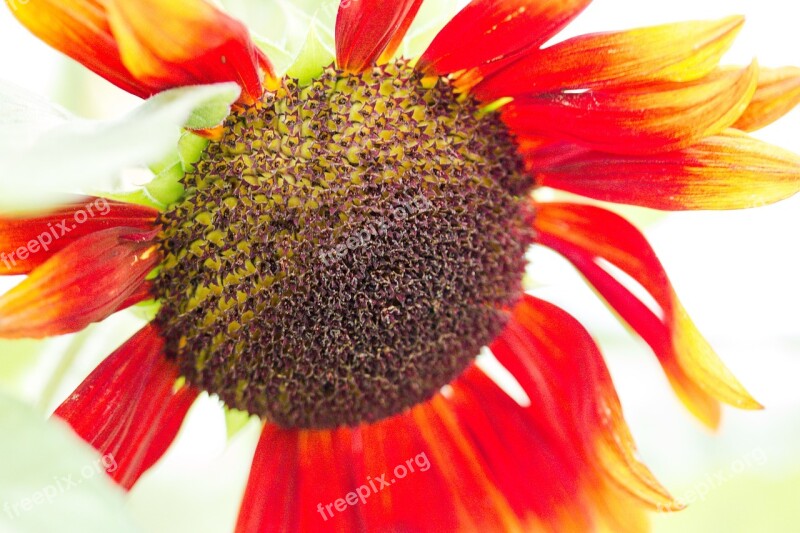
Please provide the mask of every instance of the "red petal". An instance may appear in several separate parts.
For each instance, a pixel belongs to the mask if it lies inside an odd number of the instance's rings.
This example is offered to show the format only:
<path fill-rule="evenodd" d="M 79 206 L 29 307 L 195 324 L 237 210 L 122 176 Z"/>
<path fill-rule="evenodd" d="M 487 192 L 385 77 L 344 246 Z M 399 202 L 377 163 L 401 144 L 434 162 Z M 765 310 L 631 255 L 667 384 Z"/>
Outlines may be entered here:
<path fill-rule="evenodd" d="M 528 169 L 536 178 L 538 184 L 563 190 L 604 201 L 629 204 L 665 210 L 718 209 L 742 209 L 770 204 L 789 197 L 800 191 L 800 157 L 789 152 L 752 138 L 735 130 L 729 130 L 719 135 L 707 138 L 683 150 L 645 156 L 626 156 L 579 149 L 569 153 L 562 147 L 559 152 L 565 156 L 557 160 L 544 150 L 527 153 Z"/>
<path fill-rule="evenodd" d="M 576 144 L 539 136 L 522 134 L 517 136 L 518 153 L 525 159 L 526 169 L 535 176 L 542 168 L 553 168 L 564 162 L 589 152 L 589 150 Z"/>
<path fill-rule="evenodd" d="M 154 286 L 152 281 L 148 280 L 143 283 L 124 301 L 116 308 L 114 312 L 118 312 L 145 301 L 155 299 Z"/>
<path fill-rule="evenodd" d="M 778 69 L 760 68 L 758 88 L 749 106 L 745 112 L 734 125 L 738 130 L 753 131 L 764 127 L 774 122 L 796 107 L 800 102 L 800 68 L 794 67 L 785 67 Z"/>
<path fill-rule="evenodd" d="M 298 451 L 299 435 L 298 430 L 286 430 L 267 423 L 264 428 L 255 454 L 235 531 L 239 533 L 258 533 L 266 531 L 291 531 L 299 513 L 299 502 L 296 496 L 298 489 L 297 483 L 299 463 Z"/>
<path fill-rule="evenodd" d="M 711 73 L 717 66 L 722 55 L 729 48 L 744 23 L 743 17 L 738 16 L 716 21 L 688 22 L 622 31 L 579 36 L 541 50 L 531 50 L 521 58 L 489 76 L 472 90 L 473 94 L 484 100 L 493 100 L 503 97 L 512 97 L 572 89 L 597 89 L 615 86 L 659 82 L 684 82 L 699 79 Z"/>
<path fill-rule="evenodd" d="M 586 476 L 591 473 L 581 455 L 581 444 L 565 438 L 559 426 L 550 424 L 532 407 L 523 409 L 483 373 L 471 368 L 454 385 L 451 401 L 459 421 L 479 455 L 486 476 L 495 481 L 501 493 L 505 495 L 516 514 L 526 522 L 525 530 L 540 531 L 590 531 L 595 520 L 585 484 Z M 539 405 L 538 398 L 532 400 Z"/>
<path fill-rule="evenodd" d="M 539 46 L 544 43 L 569 23 L 589 5 L 590 0 L 474 0 L 451 20 L 438 35 L 420 59 L 417 67 L 427 74 L 444 75 L 470 69 L 477 69 L 484 74 L 507 63 L 505 60 L 525 51 Z"/>
<path fill-rule="evenodd" d="M 420 8 L 422 0 L 395 0 L 391 2 L 380 0 L 358 0 L 356 1 L 341 2 L 338 12 L 335 31 L 337 64 L 343 70 L 354 73 L 359 73 L 370 68 L 385 51 L 384 57 L 393 55 Z"/>
<path fill-rule="evenodd" d="M 56 2 L 52 0 L 29 0 L 24 3 L 11 1 L 12 10 L 19 20 L 38 37 L 123 89 L 143 98 L 170 88 L 191 85 L 230 81 L 240 82 L 246 97 L 257 98 L 262 93 L 261 70 L 272 76 L 272 70 L 265 56 L 254 45 L 245 26 L 203 0 L 69 0 Z"/>
<path fill-rule="evenodd" d="M 90 324 L 104 319 L 117 310 L 137 293 L 149 272 L 159 263 L 159 255 L 152 241 L 153 234 L 125 227 L 98 231 L 73 242 L 33 271 L 28 278 L 0 297 L 0 338 L 40 338 L 79 331 Z"/>
<path fill-rule="evenodd" d="M 79 199 L 54 211 L 34 217 L 21 219 L 0 217 L 0 275 L 26 274 L 68 245 L 85 236 L 100 230 L 116 227 L 132 227 L 144 230 L 152 229 L 158 212 L 152 208 L 107 200 L 102 198 L 89 198 Z"/>
<path fill-rule="evenodd" d="M 717 134 L 735 122 L 746 108 L 756 89 L 758 68 L 754 63 L 749 69 L 719 71 L 700 80 L 686 83 L 673 83 L 544 95 L 518 99 L 503 108 L 503 118 L 509 127 L 519 133 L 541 135 L 573 142 L 598 150 L 617 153 L 649 153 L 653 151 L 684 148 L 705 137 Z"/>
<path fill-rule="evenodd" d="M 142 475 L 160 459 L 174 439 L 190 407 L 199 393 L 190 387 L 175 388 L 179 372 L 174 364 L 166 360 L 163 354 L 163 341 L 155 327 L 148 325 L 102 362 L 67 400 L 53 413 L 68 422 L 82 438 L 102 453 L 112 467 L 107 470 L 110 476 L 126 489 L 130 489 Z"/>
<path fill-rule="evenodd" d="M 753 399 L 719 359 L 691 321 L 677 297 L 660 262 L 642 234 L 633 226 L 618 215 L 597 207 L 585 205 L 552 203 L 539 205 L 535 225 L 538 232 L 538 242 L 559 252 L 572 262 L 607 302 L 654 350 L 677 393 L 693 413 L 709 426 L 716 426 L 719 420 L 719 400 L 744 409 L 757 409 L 761 406 Z M 602 267 L 600 261 L 607 261 L 630 276 L 644 288 L 659 305 L 661 316 L 657 315 Z"/>
<path fill-rule="evenodd" d="M 595 469 L 599 479 L 594 483 L 612 483 L 624 489 L 641 503 L 662 509 L 671 509 L 676 507 L 671 497 L 650 472 L 636 457 L 636 448 L 622 414 L 622 410 L 610 376 L 597 346 L 586 330 L 570 315 L 553 305 L 527 295 L 514 311 L 513 319 L 505 331 L 490 347 L 498 359 L 516 378 L 533 403 L 528 410 L 544 423 L 551 426 L 554 434 L 563 433 L 563 438 L 582 447 L 589 464 L 583 468 Z"/>

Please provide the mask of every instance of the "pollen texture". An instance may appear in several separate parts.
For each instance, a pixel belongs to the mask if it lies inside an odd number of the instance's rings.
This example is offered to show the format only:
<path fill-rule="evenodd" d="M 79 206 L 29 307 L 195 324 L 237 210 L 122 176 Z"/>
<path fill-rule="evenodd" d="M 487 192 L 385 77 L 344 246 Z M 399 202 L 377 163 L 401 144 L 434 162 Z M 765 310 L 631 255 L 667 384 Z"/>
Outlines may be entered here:
<path fill-rule="evenodd" d="M 236 109 L 226 122 L 222 140 L 211 143 L 203 157 L 185 177 L 186 198 L 161 215 L 163 264 L 155 284 L 163 305 L 157 320 L 167 341 L 168 352 L 191 384 L 218 396 L 229 405 L 287 427 L 329 428 L 379 420 L 426 400 L 461 373 L 506 324 L 509 308 L 520 297 L 525 252 L 532 242 L 531 211 L 524 197 L 531 186 L 508 132 L 494 114 L 483 114 L 474 100 L 454 94 L 447 79 L 424 80 L 402 61 L 348 76 L 331 68 L 309 86 L 299 87 L 290 80 L 252 106 Z"/>

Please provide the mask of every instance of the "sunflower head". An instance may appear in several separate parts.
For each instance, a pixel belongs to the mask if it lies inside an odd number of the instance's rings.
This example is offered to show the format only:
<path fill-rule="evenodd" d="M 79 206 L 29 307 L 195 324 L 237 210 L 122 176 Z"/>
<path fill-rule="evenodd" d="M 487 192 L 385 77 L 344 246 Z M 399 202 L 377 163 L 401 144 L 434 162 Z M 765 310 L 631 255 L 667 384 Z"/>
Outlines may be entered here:
<path fill-rule="evenodd" d="M 288 426 L 331 427 L 377 421 L 425 400 L 463 371 L 478 351 L 501 331 L 520 292 L 525 250 L 532 242 L 532 212 L 523 195 L 531 185 L 508 131 L 494 114 L 485 114 L 474 98 L 457 98 L 446 79 L 425 80 L 402 60 L 354 75 L 330 68 L 309 86 L 301 87 L 291 80 L 253 105 L 238 107 L 226 122 L 222 139 L 212 143 L 185 181 L 187 197 L 161 215 L 164 262 L 154 289 L 164 304 L 157 320 L 166 338 L 168 351 L 190 383 L 215 393 L 230 405 Z"/>

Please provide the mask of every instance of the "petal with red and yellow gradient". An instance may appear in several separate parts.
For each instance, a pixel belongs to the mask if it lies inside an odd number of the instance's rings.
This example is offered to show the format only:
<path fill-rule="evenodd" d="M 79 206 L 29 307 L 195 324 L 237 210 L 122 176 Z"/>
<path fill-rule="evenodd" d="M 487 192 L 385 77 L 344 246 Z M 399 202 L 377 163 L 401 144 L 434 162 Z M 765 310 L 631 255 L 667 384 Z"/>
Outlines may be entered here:
<path fill-rule="evenodd" d="M 760 129 L 774 122 L 800 104 L 800 68 L 794 67 L 786 67 L 775 69 L 760 68 L 758 87 L 747 109 L 733 126 L 738 129 L 750 132 Z"/>
<path fill-rule="evenodd" d="M 422 0 L 397 0 L 390 2 L 379 0 L 353 0 L 340 2 L 335 29 L 337 66 L 350 73 L 360 73 L 370 68 L 378 61 L 385 61 L 393 56 L 414 19 L 422 3 Z"/>
<path fill-rule="evenodd" d="M 600 200 L 672 211 L 705 209 L 724 210 L 750 208 L 770 204 L 787 198 L 800 191 L 800 157 L 790 152 L 753 138 L 737 130 L 729 129 L 718 135 L 706 138 L 685 149 L 647 155 L 617 155 L 573 147 L 571 153 L 564 145 L 525 148 L 526 167 L 539 184 Z"/>
<path fill-rule="evenodd" d="M 472 76 L 483 75 L 506 64 L 508 60 L 525 51 L 542 45 L 576 17 L 589 5 L 591 0 L 473 0 L 443 28 L 419 60 L 418 67 L 425 74 L 445 75 L 465 70 L 476 69 Z"/>
<path fill-rule="evenodd" d="M 184 86 L 232 81 L 238 82 L 243 87 L 243 98 L 256 99 L 262 92 L 262 71 L 272 80 L 272 69 L 266 57 L 255 47 L 245 26 L 204 0 L 65 0 L 30 0 L 24 3 L 6 0 L 16 17 L 39 38 L 130 93 L 145 98 L 167 89 Z"/>
<path fill-rule="evenodd" d="M 0 275 L 26 274 L 78 239 L 101 230 L 117 227 L 127 227 L 145 230 L 153 229 L 158 212 L 149 207 L 91 197 L 77 198 L 68 204 L 48 213 L 27 218 L 0 217 Z"/>
<path fill-rule="evenodd" d="M 198 395 L 198 391 L 191 387 L 177 384 L 179 373 L 177 367 L 163 356 L 163 341 L 156 327 L 149 325 L 141 330 L 101 363 L 54 413 L 71 425 L 78 435 L 114 463 L 108 465 L 107 473 L 124 488 L 130 489 L 143 474 L 161 458 L 175 438 L 190 407 Z"/>
<path fill-rule="evenodd" d="M 755 63 L 743 70 L 719 70 L 699 80 L 683 83 L 661 83 L 619 88 L 555 93 L 519 98 L 502 109 L 503 121 L 514 131 L 523 135 L 532 134 L 572 142 L 597 150 L 615 153 L 639 154 L 684 148 L 705 137 L 719 133 L 733 124 L 746 109 L 756 89 L 758 69 Z"/>
<path fill-rule="evenodd" d="M 537 205 L 537 242 L 558 252 L 572 262 L 609 305 L 654 351 L 679 397 L 700 420 L 712 427 L 718 426 L 720 415 L 719 401 L 744 409 L 762 408 L 723 364 L 692 322 L 678 299 L 660 262 L 644 236 L 631 224 L 620 216 L 595 206 L 561 203 L 546 203 Z M 660 308 L 653 311 L 603 266 L 606 261 L 629 276 L 644 288 Z"/>
<path fill-rule="evenodd" d="M 513 97 L 572 89 L 595 89 L 656 82 L 687 82 L 703 78 L 717 68 L 720 59 L 732 44 L 744 21 L 743 17 L 738 16 L 715 21 L 685 22 L 617 32 L 582 35 L 542 49 L 531 50 L 518 59 L 484 79 L 471 91 L 476 97 L 488 101 L 504 97 Z"/>
<path fill-rule="evenodd" d="M 155 232 L 143 232 L 139 229 L 123 227 L 102 230 L 83 237 L 70 244 L 32 271 L 26 279 L 0 297 L 0 338 L 41 338 L 80 331 L 90 324 L 104 319 L 119 310 L 134 303 L 133 297 L 148 299 L 148 295 L 142 292 L 146 277 L 158 264 L 160 257 L 153 240 Z"/>
<path fill-rule="evenodd" d="M 531 400 L 529 411 L 557 431 L 563 431 L 562 440 L 580 444 L 583 456 L 590 457 L 585 468 L 594 469 L 594 483 L 615 485 L 643 504 L 664 510 L 677 508 L 671 497 L 645 466 L 637 460 L 635 444 L 622 414 L 622 409 L 609 374 L 596 343 L 576 319 L 551 303 L 526 295 L 514 309 L 512 319 L 506 329 L 490 347 L 497 358 L 517 380 Z"/>
<path fill-rule="evenodd" d="M 261 69 L 265 71 L 270 86 L 275 84 L 273 71 L 266 57 L 252 42 L 247 27 L 204 0 L 107 0 L 108 17 L 111 30 L 119 45 L 122 61 L 136 78 L 161 89 L 181 86 L 231 81 L 238 82 L 243 90 L 243 95 L 255 100 L 262 94 Z"/>

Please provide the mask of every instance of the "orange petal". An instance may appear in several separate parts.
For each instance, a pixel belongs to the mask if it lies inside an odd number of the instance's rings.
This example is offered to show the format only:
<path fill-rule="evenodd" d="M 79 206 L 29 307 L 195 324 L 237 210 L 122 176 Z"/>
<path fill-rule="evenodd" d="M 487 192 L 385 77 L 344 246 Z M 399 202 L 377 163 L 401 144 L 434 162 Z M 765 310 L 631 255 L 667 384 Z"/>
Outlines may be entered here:
<path fill-rule="evenodd" d="M 137 228 L 144 230 L 152 229 L 158 212 L 152 208 L 97 198 L 80 198 L 67 205 L 46 214 L 24 219 L 0 217 L 0 275 L 26 274 L 68 245 L 85 236 L 100 230 L 121 226 Z"/>
<path fill-rule="evenodd" d="M 707 425 L 714 427 L 720 422 L 718 400 L 743 409 L 757 409 L 761 407 L 722 363 L 691 321 L 677 297 L 660 262 L 642 234 L 622 217 L 600 208 L 586 205 L 554 203 L 539 205 L 535 225 L 538 232 L 538 242 L 557 251 L 571 261 L 620 317 L 652 347 L 679 396 L 691 411 Z M 659 315 L 649 308 L 602 266 L 602 261 L 607 261 L 630 276 L 646 290 L 659 306 Z"/>
<path fill-rule="evenodd" d="M 335 32 L 337 65 L 343 70 L 354 73 L 359 73 L 372 67 L 378 60 L 385 61 L 393 55 L 421 6 L 422 0 L 395 0 L 391 2 L 380 0 L 358 0 L 341 2 L 337 16 Z"/>
<path fill-rule="evenodd" d="M 246 95 L 253 99 L 258 98 L 262 92 L 260 67 L 265 67 L 270 78 L 274 77 L 266 58 L 255 46 L 245 25 L 225 14 L 204 0 L 106 0 L 110 29 L 119 45 L 122 61 L 135 77 L 160 90 L 181 86 L 232 81 L 238 82 Z"/>
<path fill-rule="evenodd" d="M 711 73 L 717 66 L 721 57 L 730 46 L 744 23 L 743 17 L 737 16 L 716 21 L 686 22 L 624 31 L 579 36 L 541 50 L 531 50 L 521 58 L 489 76 L 471 91 L 479 98 L 487 100 L 571 89 L 596 89 L 624 85 L 659 82 L 685 82 L 699 79 Z"/>
<path fill-rule="evenodd" d="M 589 4 L 591 0 L 474 0 L 456 15 L 438 35 L 420 59 L 417 67 L 427 74 L 444 75 L 475 68 L 484 73 L 506 64 L 504 60 L 513 57 L 522 52 L 539 46 L 548 40 L 581 13 Z"/>
<path fill-rule="evenodd" d="M 561 157 L 555 158 L 551 147 L 528 149 L 525 155 L 529 172 L 534 175 L 538 184 L 609 202 L 629 204 L 665 210 L 730 209 L 742 209 L 765 205 L 785 199 L 800 191 L 800 157 L 794 154 L 731 129 L 718 135 L 706 138 L 683 150 L 649 155 L 615 155 L 573 147 L 572 152 L 561 146 L 557 152 Z"/>
<path fill-rule="evenodd" d="M 744 113 L 734 125 L 735 128 L 746 131 L 754 131 L 764 127 L 774 122 L 789 112 L 800 103 L 800 68 L 794 67 L 785 67 L 777 69 L 760 68 L 758 87 L 748 107 Z"/>
<path fill-rule="evenodd" d="M 526 295 L 513 311 L 513 317 L 507 328 L 491 346 L 499 361 L 512 373 L 531 400 L 530 410 L 548 424 L 565 431 L 568 440 L 581 446 L 588 464 L 584 468 L 595 470 L 599 483 L 612 483 L 624 489 L 641 504 L 661 509 L 673 509 L 677 507 L 672 498 L 651 473 L 637 458 L 636 447 L 622 414 L 622 409 L 612 381 L 596 343 L 578 321 L 556 306 Z"/>
<path fill-rule="evenodd" d="M 517 99 L 503 108 L 503 119 L 511 129 L 519 133 L 541 135 L 577 143 L 593 149 L 616 153 L 649 153 L 654 151 L 684 148 L 705 137 L 716 134 L 733 124 L 745 110 L 756 89 L 758 68 L 754 62 L 747 70 L 720 70 L 700 80 L 684 83 L 671 83 L 542 95 Z"/>
<path fill-rule="evenodd" d="M 132 228 L 111 228 L 88 235 L 67 246 L 33 271 L 29 277 L 0 297 L 0 338 L 40 338 L 79 331 L 94 322 L 102 320 L 129 302 L 130 297 L 137 293 L 150 271 L 158 264 L 159 255 L 152 241 L 153 234 Z"/>
<path fill-rule="evenodd" d="M 154 91 L 149 85 L 135 78 L 123 64 L 119 54 L 119 48 L 109 26 L 103 0 L 29 0 L 22 2 L 15 0 L 6 0 L 16 18 L 36 36 L 46 43 L 81 63 L 88 68 L 129 93 L 144 97 L 151 95 Z"/>

